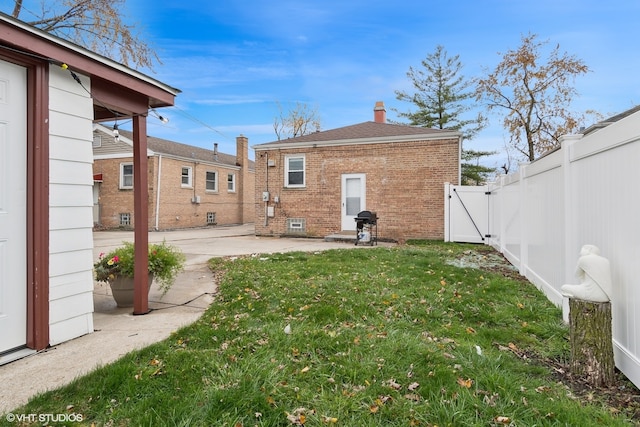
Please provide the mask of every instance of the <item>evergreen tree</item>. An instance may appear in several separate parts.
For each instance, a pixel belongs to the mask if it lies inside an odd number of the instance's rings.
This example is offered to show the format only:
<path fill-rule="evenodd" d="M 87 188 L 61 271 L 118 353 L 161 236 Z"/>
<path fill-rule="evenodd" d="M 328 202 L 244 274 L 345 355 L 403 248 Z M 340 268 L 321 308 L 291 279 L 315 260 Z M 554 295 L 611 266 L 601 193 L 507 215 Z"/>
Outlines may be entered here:
<path fill-rule="evenodd" d="M 491 175 L 495 173 L 497 169 L 481 165 L 479 161 L 480 158 L 497 154 L 495 151 L 484 151 L 466 150 L 462 152 L 461 177 L 461 185 L 482 185 L 487 182 Z"/>
<path fill-rule="evenodd" d="M 472 81 L 466 79 L 461 75 L 462 65 L 458 55 L 449 57 L 443 46 L 438 45 L 433 53 L 429 54 L 421 63 L 423 68 L 419 69 L 410 66 L 407 76 L 413 85 L 414 93 L 410 93 L 403 91 L 395 91 L 397 100 L 410 102 L 417 107 L 417 111 L 400 112 L 394 109 L 400 117 L 408 119 L 410 125 L 459 131 L 463 134 L 463 141 L 471 140 L 486 125 L 484 117 L 480 113 L 474 118 L 463 118 L 464 115 L 472 110 L 474 105 L 470 102 L 474 97 L 474 91 L 470 90 Z M 463 162 L 461 166 L 462 183 L 476 183 L 484 182 L 487 176 L 495 170 L 480 165 Z M 462 161 L 468 161 L 493 154 L 493 152 L 480 152 L 463 150 Z"/>
<path fill-rule="evenodd" d="M 463 133 L 463 138 L 470 141 L 485 125 L 484 117 L 480 114 L 475 118 L 465 119 L 461 116 L 472 109 L 472 103 L 466 102 L 474 97 L 474 92 L 468 90 L 472 83 L 461 75 L 462 64 L 458 54 L 450 58 L 442 45 L 437 45 L 435 52 L 431 53 L 421 62 L 423 69 L 416 69 L 410 66 L 407 76 L 411 81 L 415 91 L 412 95 L 404 91 L 395 91 L 397 100 L 410 102 L 416 106 L 418 110 L 411 112 L 398 112 L 399 116 L 408 119 L 411 125 L 431 128 L 457 130 Z"/>

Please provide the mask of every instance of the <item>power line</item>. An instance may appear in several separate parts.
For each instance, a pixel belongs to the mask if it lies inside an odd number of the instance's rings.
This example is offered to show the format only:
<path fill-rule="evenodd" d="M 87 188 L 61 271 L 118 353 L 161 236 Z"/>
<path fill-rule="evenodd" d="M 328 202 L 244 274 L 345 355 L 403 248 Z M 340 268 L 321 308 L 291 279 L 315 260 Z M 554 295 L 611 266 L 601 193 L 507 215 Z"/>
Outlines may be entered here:
<path fill-rule="evenodd" d="M 201 120 L 194 116 L 186 112 L 186 111 L 175 105 L 174 105 L 170 107 L 172 107 L 179 111 L 182 114 L 186 117 L 216 133 L 227 139 L 231 140 L 231 138 Z"/>

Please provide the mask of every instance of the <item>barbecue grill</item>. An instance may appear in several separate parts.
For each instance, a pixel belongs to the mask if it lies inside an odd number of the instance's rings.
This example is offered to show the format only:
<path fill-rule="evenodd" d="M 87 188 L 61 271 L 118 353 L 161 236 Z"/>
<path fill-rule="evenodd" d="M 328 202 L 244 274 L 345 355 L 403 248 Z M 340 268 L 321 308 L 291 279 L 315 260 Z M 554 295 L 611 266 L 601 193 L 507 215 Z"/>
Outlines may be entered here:
<path fill-rule="evenodd" d="M 377 213 L 365 210 L 358 213 L 355 218 L 356 224 L 356 239 L 355 246 L 360 242 L 372 246 L 377 243 Z"/>

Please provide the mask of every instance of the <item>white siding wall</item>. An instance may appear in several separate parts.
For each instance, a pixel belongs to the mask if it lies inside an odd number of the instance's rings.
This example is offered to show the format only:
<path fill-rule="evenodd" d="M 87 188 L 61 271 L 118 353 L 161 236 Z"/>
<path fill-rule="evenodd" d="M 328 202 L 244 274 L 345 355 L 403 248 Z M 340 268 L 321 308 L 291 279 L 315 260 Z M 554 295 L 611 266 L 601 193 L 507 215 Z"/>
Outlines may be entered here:
<path fill-rule="evenodd" d="M 563 306 L 567 320 L 567 300 L 562 298 L 559 288 L 566 283 L 579 283 L 574 274 L 581 245 L 594 243 L 611 263 L 614 287 L 612 296 L 614 350 L 617 367 L 636 385 L 640 386 L 640 195 L 637 189 L 640 181 L 640 113 L 636 113 L 590 135 L 565 137 L 560 150 L 531 164 L 523 165 L 515 176 L 507 176 L 490 185 L 490 210 L 491 238 L 488 243 L 497 248 L 555 303 Z"/>
<path fill-rule="evenodd" d="M 93 179 L 92 170 L 92 128 L 93 110 L 91 96 L 71 77 L 69 72 L 52 65 L 50 77 L 50 218 L 50 344 L 53 345 L 88 333 L 93 332 L 93 284 L 92 269 L 93 265 L 92 212 L 93 203 L 92 194 Z M 90 82 L 88 78 L 80 76 L 86 89 L 90 89 Z"/>

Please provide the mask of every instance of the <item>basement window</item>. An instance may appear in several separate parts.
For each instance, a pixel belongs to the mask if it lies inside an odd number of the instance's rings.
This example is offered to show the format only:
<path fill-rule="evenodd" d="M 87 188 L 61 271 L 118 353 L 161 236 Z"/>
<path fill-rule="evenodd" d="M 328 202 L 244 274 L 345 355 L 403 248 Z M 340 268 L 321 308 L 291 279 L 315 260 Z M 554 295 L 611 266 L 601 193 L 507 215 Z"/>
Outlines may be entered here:
<path fill-rule="evenodd" d="M 216 213 L 214 212 L 207 212 L 206 217 L 206 224 L 209 225 L 216 225 Z"/>
<path fill-rule="evenodd" d="M 131 224 L 131 214 L 129 213 L 121 213 L 119 214 L 120 220 L 120 226 L 130 226 Z"/>
<path fill-rule="evenodd" d="M 302 218 L 291 218 L 287 219 L 287 232 L 290 233 L 304 233 L 306 230 L 306 220 Z"/>

